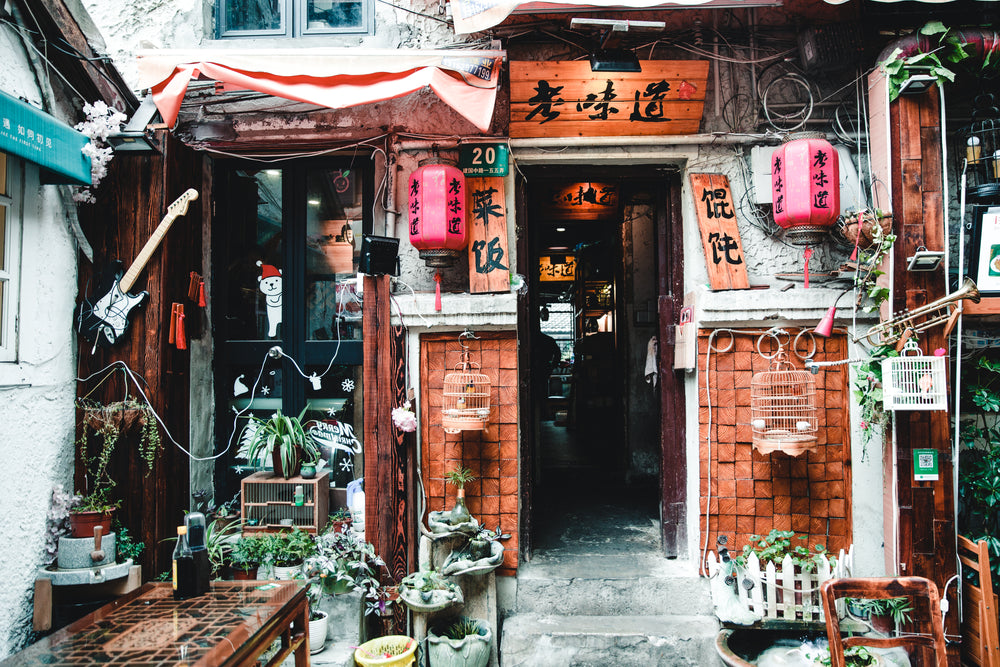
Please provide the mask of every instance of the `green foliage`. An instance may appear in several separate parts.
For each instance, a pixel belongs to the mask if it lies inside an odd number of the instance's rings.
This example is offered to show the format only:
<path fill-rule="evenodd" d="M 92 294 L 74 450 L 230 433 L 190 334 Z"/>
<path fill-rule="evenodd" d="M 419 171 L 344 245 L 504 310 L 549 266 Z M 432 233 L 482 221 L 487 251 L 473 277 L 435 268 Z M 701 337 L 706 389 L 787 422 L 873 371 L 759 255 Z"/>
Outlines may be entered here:
<path fill-rule="evenodd" d="M 117 555 L 115 561 L 121 563 L 131 558 L 135 563 L 146 547 L 142 541 L 136 541 L 126 527 L 116 520 L 112 529 L 116 535 L 115 542 Z"/>
<path fill-rule="evenodd" d="M 993 353 L 978 357 L 974 362 L 963 364 L 961 389 L 962 419 L 960 427 L 961 448 L 959 462 L 959 532 L 974 541 L 986 540 L 990 552 L 991 571 L 1000 578 L 1000 360 Z"/>
<path fill-rule="evenodd" d="M 891 616 L 895 624 L 899 626 L 909 622 L 911 617 L 910 614 L 913 610 L 908 597 L 897 597 L 895 598 L 873 599 L 862 599 L 862 608 L 871 616 Z"/>
<path fill-rule="evenodd" d="M 309 533 L 295 527 L 292 531 L 269 534 L 260 538 L 264 541 L 261 550 L 267 560 L 277 566 L 286 567 L 301 564 L 304 560 L 317 552 L 317 544 Z"/>
<path fill-rule="evenodd" d="M 446 637 L 453 640 L 461 640 L 469 636 L 485 636 L 486 632 L 481 621 L 468 617 L 462 616 L 453 620 L 448 624 L 436 631 L 439 636 Z"/>
<path fill-rule="evenodd" d="M 460 467 L 447 471 L 445 475 L 446 480 L 457 488 L 462 489 L 466 483 L 473 481 L 477 478 L 471 470 L 471 469 L 463 467 Z"/>
<path fill-rule="evenodd" d="M 292 475 L 300 458 L 305 461 L 317 461 L 320 455 L 319 447 L 310 434 L 305 431 L 301 420 L 309 406 L 307 405 L 297 417 L 284 416 L 279 409 L 269 419 L 261 419 L 255 416 L 251 417 L 241 436 L 241 447 L 237 456 L 253 462 L 266 461 L 277 446 L 279 452 L 282 470 L 274 473 L 282 473 L 286 478 Z"/>
<path fill-rule="evenodd" d="M 814 545 L 812 552 L 807 545 L 799 544 L 793 545 L 793 540 L 805 542 L 808 536 L 796 536 L 793 531 L 782 531 L 774 529 L 769 532 L 767 536 L 750 535 L 751 542 L 744 546 L 742 554 L 733 559 L 738 567 L 745 567 L 747 560 L 751 554 L 756 554 L 762 566 L 769 562 L 773 562 L 776 567 L 780 567 L 786 555 L 791 555 L 793 564 L 804 572 L 811 572 L 822 558 L 826 558 L 832 565 L 836 563 L 836 558 L 828 556 L 826 546 L 819 544 Z"/>
<path fill-rule="evenodd" d="M 901 86 L 912 73 L 914 68 L 928 73 L 936 77 L 939 85 L 949 82 L 954 82 L 956 74 L 950 67 L 962 62 L 970 57 L 969 45 L 961 40 L 948 28 L 939 21 L 930 21 L 920 29 L 920 34 L 938 38 L 938 45 L 930 51 L 917 53 L 904 58 L 900 49 L 896 49 L 882 65 L 887 75 L 890 102 L 899 96 Z M 984 63 L 985 68 L 988 64 L 988 57 Z"/>
<path fill-rule="evenodd" d="M 241 535 L 231 546 L 228 552 L 228 560 L 232 567 L 246 571 L 260 565 L 265 557 L 266 546 L 264 538 L 251 535 Z"/>
<path fill-rule="evenodd" d="M 891 249 L 897 237 L 893 234 L 885 232 L 880 224 L 875 224 L 872 236 L 872 244 L 866 249 L 859 249 L 858 269 L 855 275 L 854 286 L 857 293 L 857 306 L 869 313 L 877 311 L 881 305 L 890 295 L 888 287 L 877 284 L 878 278 L 886 273 L 879 268 Z M 877 210 L 875 214 L 877 221 L 882 212 Z"/>
<path fill-rule="evenodd" d="M 845 666 L 850 667 L 870 667 L 878 664 L 877 656 L 864 646 L 852 646 L 844 649 Z M 831 666 L 832 660 L 828 649 L 824 649 L 823 657 L 817 659 L 817 664 L 827 667 Z"/>
<path fill-rule="evenodd" d="M 218 578 L 222 567 L 229 557 L 236 537 L 241 531 L 241 526 L 239 522 L 226 519 L 214 519 L 207 523 L 205 537 L 207 550 L 213 578 Z"/>
<path fill-rule="evenodd" d="M 84 511 L 102 511 L 117 507 L 117 503 L 110 500 L 110 493 L 116 484 L 108 472 L 111 457 L 119 442 L 135 438 L 139 455 L 145 463 L 146 477 L 151 473 L 162 444 L 155 414 L 149 405 L 130 398 L 105 405 L 89 399 L 82 398 L 77 400 L 77 407 L 82 410 L 82 424 L 76 444 L 78 455 L 86 470 L 86 493 L 77 507 Z"/>
<path fill-rule="evenodd" d="M 873 433 L 882 433 L 889 425 L 891 414 L 883 409 L 882 360 L 886 358 L 900 356 L 894 347 L 889 345 L 883 345 L 873 349 L 868 360 L 862 362 L 856 366 L 856 373 L 852 383 L 853 395 L 861 410 L 861 428 L 866 443 Z"/>
<path fill-rule="evenodd" d="M 449 591 L 454 588 L 454 584 L 450 581 L 446 579 L 437 571 L 432 568 L 425 570 L 420 570 L 409 574 L 404 577 L 400 583 L 400 587 L 422 592 L 427 592 L 435 590 L 444 590 Z"/>
<path fill-rule="evenodd" d="M 314 596 L 317 602 L 322 595 L 334 595 L 361 590 L 365 601 L 365 615 L 384 611 L 389 600 L 383 582 L 392 580 L 384 561 L 376 553 L 373 545 L 363 540 L 352 531 L 339 532 L 327 530 L 315 539 L 316 552 L 306 559 L 303 565 L 303 571 L 310 580 L 310 595 Z"/>
<path fill-rule="evenodd" d="M 350 511 L 346 508 L 340 506 L 330 517 L 330 522 L 339 522 L 350 521 L 352 518 Z"/>

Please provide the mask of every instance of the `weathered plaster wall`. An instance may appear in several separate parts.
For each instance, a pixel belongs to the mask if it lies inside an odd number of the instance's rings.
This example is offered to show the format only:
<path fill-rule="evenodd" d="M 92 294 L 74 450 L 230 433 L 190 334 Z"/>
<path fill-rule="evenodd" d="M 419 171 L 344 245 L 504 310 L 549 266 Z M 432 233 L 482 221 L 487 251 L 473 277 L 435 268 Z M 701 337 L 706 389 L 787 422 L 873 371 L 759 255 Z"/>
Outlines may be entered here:
<path fill-rule="evenodd" d="M 292 46 L 290 38 L 215 39 L 215 3 L 198 0 L 84 0 L 85 7 L 102 31 L 106 41 L 108 53 L 125 79 L 134 85 L 137 79 L 136 51 L 141 48 L 162 49 L 225 48 L 241 49 L 284 48 Z M 440 12 L 445 5 L 434 0 L 415 0 L 403 4 L 423 16 L 395 8 L 386 3 L 375 2 L 375 35 L 328 35 L 294 39 L 294 47 L 432 48 L 465 42 L 465 37 L 456 37 L 451 28 L 442 21 L 445 17 Z"/>
<path fill-rule="evenodd" d="M 0 398 L 3 402 L 3 417 L 0 421 L 0 505 L 10 510 L 4 545 L 0 551 L 0 658 L 18 650 L 27 641 L 32 609 L 32 589 L 37 568 L 43 566 L 46 519 L 52 486 L 61 483 L 68 489 L 72 487 L 75 382 L 71 316 L 74 305 L 76 280 L 75 245 L 66 228 L 62 207 L 56 187 L 39 185 L 37 167 L 27 166 L 23 193 L 24 215 L 21 250 L 22 278 L 20 300 L 19 362 L 0 364 Z"/>
<path fill-rule="evenodd" d="M 47 563 L 44 554 L 47 514 L 52 487 L 57 483 L 72 488 L 75 417 L 75 343 L 71 321 L 76 294 L 76 245 L 66 221 L 71 213 L 65 206 L 74 207 L 65 189 L 52 185 L 40 185 L 37 166 L 8 157 L 8 170 L 17 186 L 9 193 L 14 203 L 8 212 L 8 224 L 21 224 L 20 245 L 12 249 L 12 268 L 20 274 L 20 294 L 11 294 L 11 305 L 18 314 L 17 361 L 0 364 L 0 505 L 10 510 L 0 557 L 0 659 L 18 650 L 28 641 L 31 628 L 32 594 L 36 570 Z M 37 82 L 34 64 L 11 29 L 0 29 L 0 57 L 6 65 L 0 69 L 0 88 L 67 121 L 64 98 L 53 95 L 50 81 Z"/>

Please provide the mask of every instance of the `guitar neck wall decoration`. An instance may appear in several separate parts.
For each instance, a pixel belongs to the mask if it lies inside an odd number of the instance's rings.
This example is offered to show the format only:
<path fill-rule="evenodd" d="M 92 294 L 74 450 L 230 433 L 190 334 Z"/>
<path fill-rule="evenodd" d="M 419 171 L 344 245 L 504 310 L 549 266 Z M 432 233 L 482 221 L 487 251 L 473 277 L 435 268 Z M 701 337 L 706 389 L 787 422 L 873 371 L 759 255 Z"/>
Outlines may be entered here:
<path fill-rule="evenodd" d="M 74 315 L 74 319 L 77 330 L 87 340 L 93 342 L 92 354 L 97 347 L 108 348 L 118 342 L 127 330 L 135 310 L 148 300 L 149 294 L 146 290 L 133 295 L 130 290 L 141 272 L 176 218 L 186 213 L 190 202 L 198 199 L 198 191 L 189 188 L 169 206 L 166 214 L 127 271 L 122 272 L 123 263 L 115 260 L 103 272 L 96 291 L 99 296 L 95 302 L 85 298 L 79 305 Z"/>

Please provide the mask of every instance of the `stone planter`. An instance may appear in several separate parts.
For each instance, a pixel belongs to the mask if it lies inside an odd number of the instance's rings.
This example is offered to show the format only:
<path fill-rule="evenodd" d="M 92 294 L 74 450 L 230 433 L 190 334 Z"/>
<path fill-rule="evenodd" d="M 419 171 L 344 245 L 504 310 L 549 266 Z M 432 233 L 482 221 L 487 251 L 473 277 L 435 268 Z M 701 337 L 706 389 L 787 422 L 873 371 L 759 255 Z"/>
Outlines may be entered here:
<path fill-rule="evenodd" d="M 483 621 L 476 621 L 479 629 L 478 634 L 471 634 L 459 639 L 451 639 L 438 633 L 448 626 L 432 628 L 428 631 L 427 642 L 427 649 L 430 665 L 434 667 L 486 667 L 490 658 L 492 639 L 492 633 L 490 627 Z"/>

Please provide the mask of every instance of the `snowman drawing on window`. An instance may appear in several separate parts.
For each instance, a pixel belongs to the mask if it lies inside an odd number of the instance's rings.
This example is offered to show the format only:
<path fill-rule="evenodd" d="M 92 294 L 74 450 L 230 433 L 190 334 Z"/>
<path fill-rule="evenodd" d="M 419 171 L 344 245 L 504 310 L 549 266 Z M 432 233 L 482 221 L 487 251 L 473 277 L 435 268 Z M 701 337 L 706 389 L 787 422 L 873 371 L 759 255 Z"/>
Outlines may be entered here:
<path fill-rule="evenodd" d="M 282 284 L 281 271 L 272 265 L 266 264 L 257 260 L 256 265 L 261 268 L 261 274 L 258 278 L 260 292 L 265 295 L 266 311 L 268 322 L 268 338 L 277 338 L 278 325 L 282 322 Z"/>

